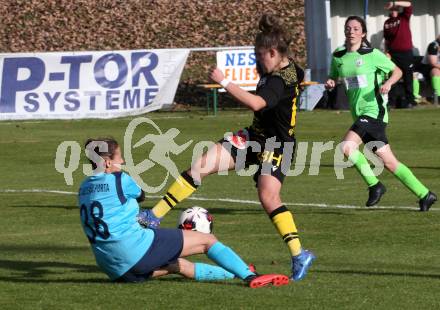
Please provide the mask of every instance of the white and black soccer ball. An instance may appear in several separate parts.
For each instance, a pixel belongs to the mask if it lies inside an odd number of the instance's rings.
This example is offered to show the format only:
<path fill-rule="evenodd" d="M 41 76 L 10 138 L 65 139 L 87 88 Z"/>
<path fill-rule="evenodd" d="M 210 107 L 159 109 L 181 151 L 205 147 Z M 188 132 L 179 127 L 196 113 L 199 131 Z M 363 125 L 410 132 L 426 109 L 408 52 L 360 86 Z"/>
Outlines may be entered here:
<path fill-rule="evenodd" d="M 178 223 L 178 228 L 186 230 L 191 230 L 200 232 L 205 233 L 212 233 L 213 225 L 213 218 L 211 214 L 205 209 L 201 207 L 195 206 L 182 211 Z"/>

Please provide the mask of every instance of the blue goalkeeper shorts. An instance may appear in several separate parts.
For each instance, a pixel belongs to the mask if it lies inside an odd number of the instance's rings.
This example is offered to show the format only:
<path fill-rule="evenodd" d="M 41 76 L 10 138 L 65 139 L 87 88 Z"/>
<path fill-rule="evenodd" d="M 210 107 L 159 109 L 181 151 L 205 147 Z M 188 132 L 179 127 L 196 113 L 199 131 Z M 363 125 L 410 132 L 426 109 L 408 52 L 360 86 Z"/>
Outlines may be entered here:
<path fill-rule="evenodd" d="M 182 251 L 183 245 L 183 234 L 181 229 L 163 229 L 159 228 L 159 229 L 154 230 L 154 238 L 152 244 L 145 254 L 132 268 L 119 278 L 115 282 L 142 282 L 150 278 L 154 271 L 168 265 L 176 263 Z"/>

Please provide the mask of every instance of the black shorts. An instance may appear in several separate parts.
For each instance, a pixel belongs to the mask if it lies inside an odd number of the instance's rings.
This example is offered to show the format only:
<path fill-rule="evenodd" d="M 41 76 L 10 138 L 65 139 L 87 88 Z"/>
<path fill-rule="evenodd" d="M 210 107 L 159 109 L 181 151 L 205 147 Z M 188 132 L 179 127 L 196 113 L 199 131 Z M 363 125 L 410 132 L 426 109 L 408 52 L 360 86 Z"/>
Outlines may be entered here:
<path fill-rule="evenodd" d="M 154 230 L 154 238 L 152 244 L 145 254 L 132 268 L 119 278 L 115 282 L 142 282 L 150 278 L 153 272 L 161 267 L 176 263 L 182 251 L 183 245 L 183 234 L 181 229 L 164 229 L 161 228 Z"/>
<path fill-rule="evenodd" d="M 431 78 L 431 72 L 433 68 L 430 64 L 418 63 L 420 64 L 415 65 L 414 70 L 415 72 L 419 72 L 420 73 L 424 76 L 425 80 L 429 81 Z"/>
<path fill-rule="evenodd" d="M 291 145 L 287 148 L 287 144 L 283 144 L 279 147 L 270 147 L 268 141 L 262 142 L 261 137 L 257 137 L 253 132 L 247 129 L 243 129 L 219 141 L 222 145 L 231 155 L 234 160 L 236 170 L 247 168 L 251 165 L 255 165 L 259 166 L 253 178 L 257 186 L 258 184 L 258 177 L 261 175 L 269 175 L 273 176 L 283 183 L 285 177 L 290 168 L 292 162 L 294 158 L 296 145 L 296 140 L 292 141 Z"/>
<path fill-rule="evenodd" d="M 378 142 L 380 143 L 372 147 L 373 152 L 374 151 L 385 145 L 389 144 L 386 134 L 386 128 L 387 124 L 381 121 L 368 116 L 360 116 L 351 127 L 350 130 L 358 134 L 361 138 L 363 143 L 366 144 L 370 142 Z"/>

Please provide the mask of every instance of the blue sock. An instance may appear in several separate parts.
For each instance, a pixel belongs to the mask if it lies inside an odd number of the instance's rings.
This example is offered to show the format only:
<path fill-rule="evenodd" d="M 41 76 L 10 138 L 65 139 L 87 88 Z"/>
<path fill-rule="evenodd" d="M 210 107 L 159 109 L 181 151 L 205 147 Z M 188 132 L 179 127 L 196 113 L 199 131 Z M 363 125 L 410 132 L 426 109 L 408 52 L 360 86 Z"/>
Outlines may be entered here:
<path fill-rule="evenodd" d="M 236 276 L 223 268 L 218 266 L 211 265 L 202 263 L 196 263 L 194 264 L 195 268 L 195 280 L 198 281 L 208 281 L 223 280 L 232 279 Z"/>
<path fill-rule="evenodd" d="M 208 257 L 220 266 L 232 273 L 243 280 L 247 277 L 255 274 L 251 272 L 246 264 L 231 248 L 227 247 L 218 241 L 208 250 L 207 255 Z"/>

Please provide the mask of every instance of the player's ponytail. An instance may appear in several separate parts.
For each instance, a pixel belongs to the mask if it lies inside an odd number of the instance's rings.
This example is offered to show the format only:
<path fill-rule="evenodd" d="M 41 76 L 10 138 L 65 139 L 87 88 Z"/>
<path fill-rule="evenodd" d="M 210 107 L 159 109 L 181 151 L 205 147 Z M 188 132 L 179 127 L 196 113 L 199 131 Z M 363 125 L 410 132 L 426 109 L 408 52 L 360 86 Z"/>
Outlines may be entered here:
<path fill-rule="evenodd" d="M 371 44 L 370 43 L 366 38 L 365 36 L 362 40 L 362 46 L 365 47 L 371 48 Z"/>
<path fill-rule="evenodd" d="M 268 14 L 264 14 L 260 19 L 258 27 L 260 31 L 257 35 L 255 41 L 255 49 L 269 49 L 273 48 L 277 50 L 280 54 L 284 56 L 289 54 L 289 46 L 292 40 L 289 35 L 285 31 L 281 22 L 276 16 Z"/>

